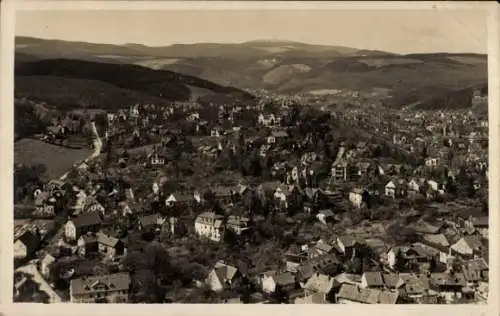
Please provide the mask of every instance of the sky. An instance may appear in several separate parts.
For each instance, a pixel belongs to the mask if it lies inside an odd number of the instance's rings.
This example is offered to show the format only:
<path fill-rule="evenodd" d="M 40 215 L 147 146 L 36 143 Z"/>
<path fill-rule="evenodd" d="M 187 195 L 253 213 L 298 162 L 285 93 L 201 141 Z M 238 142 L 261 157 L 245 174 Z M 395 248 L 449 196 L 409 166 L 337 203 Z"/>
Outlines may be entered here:
<path fill-rule="evenodd" d="M 356 48 L 382 50 L 397 53 L 423 53 L 438 52 L 461 53 L 487 53 L 487 18 L 485 9 L 356 10 L 230 10 L 199 10 L 117 11 L 102 10 L 88 11 L 77 10 L 69 11 L 54 10 L 34 11 L 17 11 L 15 35 L 88 42 L 116 44 L 134 43 L 152 46 L 165 46 L 174 44 L 203 42 L 220 43 L 238 43 L 252 40 L 273 39 L 297 41 L 306 43 L 347 46 Z"/>

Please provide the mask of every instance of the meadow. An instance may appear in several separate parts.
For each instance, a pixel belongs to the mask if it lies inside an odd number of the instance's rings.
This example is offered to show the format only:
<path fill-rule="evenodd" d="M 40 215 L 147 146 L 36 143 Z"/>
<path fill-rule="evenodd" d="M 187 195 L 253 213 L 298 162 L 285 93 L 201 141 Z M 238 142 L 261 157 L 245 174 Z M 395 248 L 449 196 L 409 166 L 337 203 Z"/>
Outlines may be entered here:
<path fill-rule="evenodd" d="M 92 149 L 85 147 L 81 149 L 70 149 L 60 146 L 49 144 L 38 140 L 25 138 L 14 143 L 14 160 L 16 164 L 21 163 L 26 165 L 43 164 L 47 167 L 46 176 L 50 178 L 58 178 L 71 169 L 74 164 L 87 158 L 92 153 Z"/>

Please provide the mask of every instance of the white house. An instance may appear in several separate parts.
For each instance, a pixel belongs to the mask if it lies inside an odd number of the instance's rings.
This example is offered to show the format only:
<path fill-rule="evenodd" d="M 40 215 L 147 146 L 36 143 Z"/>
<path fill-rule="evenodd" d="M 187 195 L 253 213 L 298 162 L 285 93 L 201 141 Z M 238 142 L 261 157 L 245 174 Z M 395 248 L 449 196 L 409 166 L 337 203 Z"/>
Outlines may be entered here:
<path fill-rule="evenodd" d="M 263 292 L 266 293 L 271 293 L 275 292 L 276 288 L 276 282 L 277 272 L 273 270 L 272 271 L 268 271 L 261 274 L 260 279 L 260 284 Z"/>
<path fill-rule="evenodd" d="M 438 160 L 437 158 L 427 158 L 425 161 L 425 165 L 428 167 L 433 167 L 437 166 L 439 161 Z"/>
<path fill-rule="evenodd" d="M 204 212 L 197 217 L 195 221 L 195 231 L 198 236 L 205 237 L 213 241 L 219 242 L 222 238 L 224 233 L 223 216 L 216 214 L 212 212 Z"/>
<path fill-rule="evenodd" d="M 318 220 L 322 223 L 326 225 L 331 222 L 334 218 L 334 214 L 331 210 L 327 209 L 325 210 L 320 210 L 317 215 Z"/>
<path fill-rule="evenodd" d="M 239 275 L 239 272 L 237 268 L 226 264 L 220 261 L 215 264 L 214 268 L 210 271 L 205 281 L 211 290 L 217 292 L 221 291 L 225 288 L 230 287 L 237 279 Z"/>
<path fill-rule="evenodd" d="M 385 187 L 385 195 L 389 197 L 394 198 L 396 194 L 396 186 L 395 184 L 392 180 L 388 182 Z"/>
<path fill-rule="evenodd" d="M 362 204 L 363 200 L 363 190 L 362 190 L 358 188 L 356 189 L 355 189 L 349 193 L 349 199 L 350 201 L 355 207 L 360 208 Z"/>
<path fill-rule="evenodd" d="M 411 180 L 408 184 L 408 190 L 416 192 L 419 192 L 420 190 L 420 186 L 416 180 L 415 179 L 411 179 Z"/>

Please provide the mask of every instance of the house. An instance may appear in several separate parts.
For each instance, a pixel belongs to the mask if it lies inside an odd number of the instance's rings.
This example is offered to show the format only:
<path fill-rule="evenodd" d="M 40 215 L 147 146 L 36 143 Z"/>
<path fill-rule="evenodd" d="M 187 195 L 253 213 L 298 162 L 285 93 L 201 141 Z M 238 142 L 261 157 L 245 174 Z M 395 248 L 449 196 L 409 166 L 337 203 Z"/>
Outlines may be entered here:
<path fill-rule="evenodd" d="M 203 212 L 195 219 L 195 223 L 194 225 L 195 229 L 195 233 L 199 236 L 204 237 L 217 242 L 221 241 L 223 237 L 224 233 L 224 229 L 223 216 L 216 214 L 212 212 Z"/>
<path fill-rule="evenodd" d="M 418 243 L 416 243 L 409 246 L 396 247 L 392 247 L 389 251 L 387 255 L 387 261 L 389 268 L 394 269 L 398 265 L 407 267 L 411 269 L 421 269 L 423 264 L 428 264 L 434 260 L 439 260 L 440 252 L 437 250 Z"/>
<path fill-rule="evenodd" d="M 425 160 L 425 165 L 428 167 L 436 167 L 439 163 L 439 158 L 431 157 L 430 157 Z"/>
<path fill-rule="evenodd" d="M 427 221 L 423 220 L 419 220 L 414 226 L 415 231 L 420 234 L 438 234 L 444 231 L 444 223 L 442 222 L 436 222 L 430 223 Z"/>
<path fill-rule="evenodd" d="M 276 279 L 277 273 L 275 270 L 271 270 L 263 273 L 260 275 L 259 282 L 262 292 L 267 293 L 267 294 L 275 292 L 276 288 Z"/>
<path fill-rule="evenodd" d="M 238 283 L 241 277 L 241 274 L 237 268 L 233 266 L 228 265 L 221 261 L 218 261 L 208 275 L 205 282 L 209 287 L 212 291 L 218 292 L 231 287 Z"/>
<path fill-rule="evenodd" d="M 386 260 L 385 255 L 387 254 L 388 248 L 385 242 L 382 240 L 378 238 L 369 238 L 365 240 L 365 244 L 369 247 L 374 255 L 381 259 Z"/>
<path fill-rule="evenodd" d="M 359 188 L 354 188 L 349 194 L 349 199 L 350 201 L 355 207 L 360 208 L 365 200 L 368 193 L 366 190 L 363 190 Z"/>
<path fill-rule="evenodd" d="M 335 161 L 332 163 L 331 170 L 331 175 L 336 184 L 338 182 L 343 182 L 347 181 L 348 177 L 348 166 L 347 162 L 343 159 L 339 160 L 341 161 Z"/>
<path fill-rule="evenodd" d="M 240 235 L 245 231 L 249 229 L 248 224 L 249 226 L 249 218 L 240 216 L 230 215 L 227 219 L 226 224 L 226 228 L 229 230 L 233 231 L 236 235 Z"/>
<path fill-rule="evenodd" d="M 390 291 L 376 289 L 366 288 L 361 288 L 360 286 L 348 284 L 343 284 L 340 289 L 338 294 L 336 295 L 336 299 L 337 303 L 342 304 L 350 304 L 354 303 L 369 304 L 396 304 L 399 299 L 399 293 Z"/>
<path fill-rule="evenodd" d="M 102 221 L 100 214 L 96 212 L 89 212 L 91 213 L 86 213 L 79 216 L 78 217 L 68 221 L 65 225 L 65 236 L 67 240 L 72 241 L 76 241 L 81 236 L 89 232 L 97 232 L 100 228 Z"/>
<path fill-rule="evenodd" d="M 235 193 L 235 188 L 231 187 L 225 187 L 217 186 L 212 190 L 213 196 L 213 197 L 217 202 L 222 203 L 228 203 L 232 202 L 233 197 Z"/>
<path fill-rule="evenodd" d="M 338 284 L 342 285 L 343 284 L 360 285 L 361 283 L 361 276 L 356 274 L 342 273 L 335 276 L 335 280 Z"/>
<path fill-rule="evenodd" d="M 440 233 L 441 234 L 424 234 L 422 237 L 422 243 L 431 247 L 438 249 L 447 253 L 450 246 L 449 242 L 445 235 Z"/>
<path fill-rule="evenodd" d="M 287 132 L 283 130 L 279 130 L 281 131 L 272 131 L 270 135 L 267 138 L 267 143 L 270 144 L 280 144 L 284 142 L 288 137 L 289 136 Z"/>
<path fill-rule="evenodd" d="M 412 191 L 413 192 L 417 193 L 420 192 L 420 184 L 414 179 L 412 179 L 408 182 L 407 187 L 408 192 Z"/>
<path fill-rule="evenodd" d="M 438 292 L 445 297 L 448 302 L 453 298 L 454 298 L 457 293 L 461 293 L 463 288 L 467 285 L 467 283 L 463 274 L 464 273 L 456 273 L 452 274 L 444 273 L 431 273 L 430 279 L 430 289 L 434 291 Z"/>
<path fill-rule="evenodd" d="M 320 304 L 327 304 L 335 301 L 335 296 L 333 292 L 334 285 L 336 284 L 335 278 L 330 276 L 319 273 L 314 273 L 311 278 L 307 281 L 303 287 L 306 301 L 308 300 L 313 301 Z"/>
<path fill-rule="evenodd" d="M 391 179 L 385 186 L 385 195 L 389 197 L 394 198 L 396 197 L 396 190 L 397 188 L 395 183 Z"/>
<path fill-rule="evenodd" d="M 143 216 L 139 218 L 139 229 L 143 231 L 152 231 L 157 229 L 162 226 L 165 221 L 165 218 L 159 214 L 153 214 L 149 215 Z"/>
<path fill-rule="evenodd" d="M 131 285 L 131 279 L 129 273 L 122 272 L 114 274 L 90 276 L 71 280 L 70 283 L 70 297 L 71 303 L 124 303 L 128 302 L 129 293 Z"/>
<path fill-rule="evenodd" d="M 14 241 L 14 258 L 17 260 L 23 260 L 28 258 L 35 253 L 36 249 L 39 247 L 41 240 L 39 234 L 30 230 L 27 230 Z"/>
<path fill-rule="evenodd" d="M 480 255 L 484 247 L 483 243 L 480 236 L 476 235 L 468 235 L 463 237 L 450 247 L 451 253 L 458 255 L 464 258 L 472 258 L 476 255 Z"/>
<path fill-rule="evenodd" d="M 126 249 L 124 243 L 119 239 L 108 235 L 102 232 L 97 232 L 97 239 L 98 249 L 99 253 L 103 255 L 108 258 L 112 259 L 118 256 L 122 255 L 126 253 Z"/>
<path fill-rule="evenodd" d="M 157 153 L 154 153 L 149 157 L 151 166 L 164 166 L 166 163 L 166 157 Z"/>
<path fill-rule="evenodd" d="M 345 236 L 341 236 L 337 237 L 336 242 L 339 249 L 342 254 L 346 257 L 352 257 L 356 255 L 356 248 L 359 244 L 357 240 L 354 237 L 346 235 Z"/>
<path fill-rule="evenodd" d="M 399 276 L 404 283 L 403 287 L 403 291 L 405 295 L 409 297 L 414 299 L 422 296 L 428 293 L 430 288 L 429 279 L 426 274 L 422 274 L 418 275 L 414 273 L 399 273 Z"/>
<path fill-rule="evenodd" d="M 487 262 L 482 258 L 478 258 L 476 259 L 468 260 L 461 264 L 461 272 L 463 273 L 466 280 L 469 284 L 477 285 L 481 281 L 488 281 L 489 268 Z"/>
<path fill-rule="evenodd" d="M 470 218 L 464 221 L 464 227 L 465 229 L 474 230 L 478 232 L 482 237 L 487 239 L 489 236 L 489 218 L 488 216 L 484 216 L 474 217 L 471 216 Z"/>
<path fill-rule="evenodd" d="M 194 200 L 195 199 L 194 194 L 177 193 L 173 193 L 165 200 L 165 204 L 170 207 L 173 206 L 178 206 L 182 207 L 182 206 L 186 207 L 190 205 Z"/>
<path fill-rule="evenodd" d="M 41 192 L 35 196 L 35 208 L 38 214 L 43 214 L 47 216 L 54 216 L 55 214 L 55 206 L 56 200 L 55 198 L 50 196 L 48 192 L 43 191 L 43 192 L 39 191 Z"/>
<path fill-rule="evenodd" d="M 81 236 L 80 237 L 77 242 L 77 250 L 79 255 L 82 256 L 87 256 L 91 254 L 94 254 L 98 252 L 98 248 L 97 237 L 95 233 L 91 232 L 87 232 L 87 233 Z"/>
<path fill-rule="evenodd" d="M 382 276 L 385 288 L 391 290 L 398 290 L 402 288 L 405 284 L 404 280 L 400 277 L 398 273 L 383 273 Z"/>
<path fill-rule="evenodd" d="M 46 278 L 48 278 L 50 275 L 51 270 L 52 266 L 56 260 L 51 254 L 48 253 L 41 259 L 40 264 L 40 273 Z"/>
<path fill-rule="evenodd" d="M 297 283 L 294 275 L 290 272 L 283 272 L 276 275 L 276 288 L 275 290 L 280 292 L 281 293 L 287 293 L 297 288 Z"/>
<path fill-rule="evenodd" d="M 361 277 L 361 284 L 360 284 L 362 288 L 383 288 L 385 285 L 382 272 L 364 272 Z"/>
<path fill-rule="evenodd" d="M 335 219 L 334 213 L 331 210 L 327 209 L 325 210 L 320 210 L 316 216 L 321 223 L 326 225 L 329 223 L 333 222 Z"/>
<path fill-rule="evenodd" d="M 261 113 L 258 117 L 258 123 L 259 125 L 270 126 L 276 126 L 280 124 L 281 118 L 282 117 L 277 116 L 272 113 L 267 115 Z"/>

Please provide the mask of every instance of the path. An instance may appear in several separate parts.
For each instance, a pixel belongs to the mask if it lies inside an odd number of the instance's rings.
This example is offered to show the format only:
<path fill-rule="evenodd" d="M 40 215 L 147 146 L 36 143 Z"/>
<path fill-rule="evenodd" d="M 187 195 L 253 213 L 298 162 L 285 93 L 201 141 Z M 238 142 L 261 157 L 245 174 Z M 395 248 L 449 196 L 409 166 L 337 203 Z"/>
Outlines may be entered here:
<path fill-rule="evenodd" d="M 29 265 L 22 266 L 17 269 L 16 268 L 16 272 L 21 272 L 32 275 L 33 276 L 33 280 L 39 285 L 41 291 L 45 292 L 50 298 L 50 303 L 61 303 L 62 299 L 52 288 L 46 281 L 38 271 L 36 266 L 33 264 L 27 264 Z"/>
<path fill-rule="evenodd" d="M 102 148 L 103 144 L 96 127 L 95 122 L 91 122 L 92 131 L 94 134 L 94 152 L 86 159 L 78 166 L 80 166 L 94 159 L 100 155 L 101 153 Z M 68 171 L 59 178 L 62 181 L 66 179 L 70 171 Z"/>

